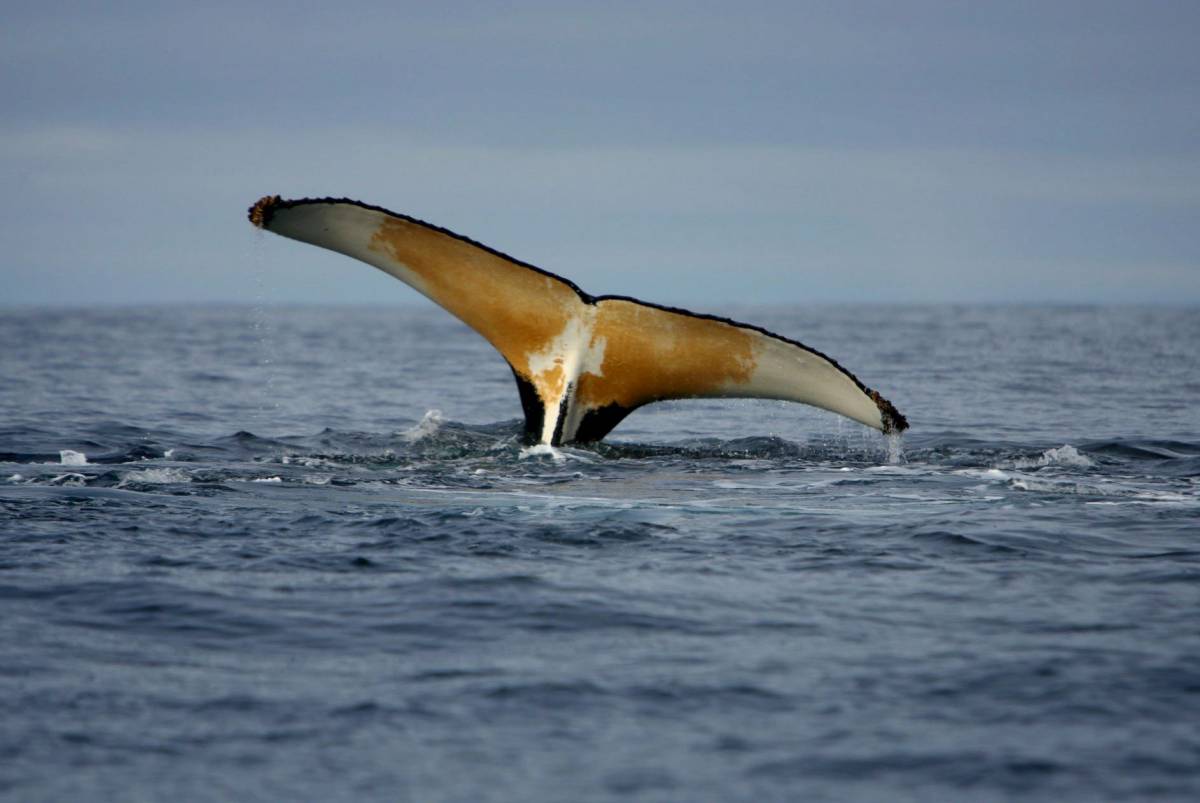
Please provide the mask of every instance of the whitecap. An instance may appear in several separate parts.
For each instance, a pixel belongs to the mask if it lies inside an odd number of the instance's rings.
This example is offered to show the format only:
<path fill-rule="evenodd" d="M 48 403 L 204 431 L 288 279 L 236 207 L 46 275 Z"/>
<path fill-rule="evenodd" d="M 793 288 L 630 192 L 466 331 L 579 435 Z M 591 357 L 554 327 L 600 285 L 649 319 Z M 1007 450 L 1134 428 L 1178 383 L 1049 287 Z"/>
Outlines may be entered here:
<path fill-rule="evenodd" d="M 558 462 L 565 461 L 568 457 L 557 448 L 548 444 L 537 444 L 522 449 L 519 453 L 519 459 L 527 459 L 535 457 L 549 457 Z"/>
<path fill-rule="evenodd" d="M 559 448 L 548 444 L 538 444 L 521 449 L 518 456 L 521 460 L 537 457 L 550 457 L 556 462 L 562 462 L 571 459 L 587 463 L 595 462 L 592 458 L 575 450 Z"/>
<path fill-rule="evenodd" d="M 401 437 L 411 442 L 417 441 L 435 434 L 445 422 L 442 412 L 437 409 L 430 409 L 424 415 L 420 421 L 413 427 L 400 433 Z"/>
<path fill-rule="evenodd" d="M 921 473 L 916 469 L 906 467 L 890 465 L 874 465 L 863 468 L 862 471 L 869 473 L 900 474 L 914 474 Z"/>
<path fill-rule="evenodd" d="M 71 450 L 60 450 L 60 460 L 62 465 L 75 466 L 89 465 L 85 454 Z"/>
<path fill-rule="evenodd" d="M 951 473 L 958 476 L 973 477 L 990 480 L 1003 481 L 1009 479 L 1009 475 L 1005 472 L 996 468 L 981 469 L 973 468 L 951 470 Z"/>
<path fill-rule="evenodd" d="M 175 468 L 156 468 L 137 471 L 130 471 L 123 476 L 117 487 L 122 487 L 130 483 L 153 484 L 169 484 L 190 482 L 190 476 L 184 470 Z"/>
<path fill-rule="evenodd" d="M 272 477 L 258 478 L 251 479 L 252 482 L 261 483 L 282 483 L 282 478 L 279 476 L 270 476 Z"/>
<path fill-rule="evenodd" d="M 1168 492 L 1158 492 L 1146 491 L 1135 493 L 1136 499 L 1154 502 L 1181 503 L 1186 503 L 1194 500 L 1183 494 Z"/>
<path fill-rule="evenodd" d="M 1083 467 L 1090 467 L 1095 465 L 1094 461 L 1078 451 L 1075 447 L 1069 444 L 1065 444 L 1060 447 L 1045 450 L 1038 458 L 1017 460 L 1014 465 L 1018 468 L 1039 468 L 1053 465 Z"/>
<path fill-rule="evenodd" d="M 1010 486 L 1016 490 L 1048 493 L 1071 494 L 1086 496 L 1104 496 L 1119 495 L 1124 492 L 1119 488 L 1042 479 L 1038 479 L 1030 476 L 1019 476 L 1011 479 Z"/>
<path fill-rule="evenodd" d="M 278 457 L 271 460 L 277 462 L 283 465 L 298 465 L 310 468 L 319 468 L 336 467 L 339 465 L 337 461 L 322 457 L 288 454 L 283 454 Z"/>

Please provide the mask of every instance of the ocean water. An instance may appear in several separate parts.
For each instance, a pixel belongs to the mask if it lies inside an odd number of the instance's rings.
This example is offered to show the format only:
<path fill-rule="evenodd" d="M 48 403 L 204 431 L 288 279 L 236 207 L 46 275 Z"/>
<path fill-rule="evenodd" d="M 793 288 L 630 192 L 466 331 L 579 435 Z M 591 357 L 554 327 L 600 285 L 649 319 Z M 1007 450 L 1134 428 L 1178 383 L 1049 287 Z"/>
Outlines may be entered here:
<path fill-rule="evenodd" d="M 1200 309 L 874 306 L 716 310 L 772 329 L 829 353 L 894 402 L 913 425 L 898 443 L 822 411 L 774 401 L 691 401 L 650 406 L 632 415 L 599 447 L 550 449 L 521 444 L 517 392 L 504 362 L 471 332 L 436 308 L 175 308 L 0 311 L 0 797 L 13 800 L 802 801 L 1187 800 L 1200 793 Z"/>

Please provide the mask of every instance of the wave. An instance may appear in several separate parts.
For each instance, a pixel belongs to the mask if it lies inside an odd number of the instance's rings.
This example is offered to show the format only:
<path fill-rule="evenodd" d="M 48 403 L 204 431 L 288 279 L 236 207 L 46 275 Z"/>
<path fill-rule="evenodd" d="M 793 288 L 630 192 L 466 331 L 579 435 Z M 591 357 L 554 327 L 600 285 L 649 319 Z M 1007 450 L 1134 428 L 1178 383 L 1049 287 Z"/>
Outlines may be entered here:
<path fill-rule="evenodd" d="M 92 486 L 151 491 L 185 485 L 208 487 L 228 482 L 341 486 L 367 483 L 426 484 L 483 489 L 499 481 L 551 485 L 589 474 L 642 468 L 693 471 L 707 464 L 733 470 L 831 469 L 872 472 L 878 482 L 884 469 L 902 469 L 914 484 L 922 477 L 972 476 L 1019 491 L 1169 502 L 1194 500 L 1195 487 L 1146 489 L 1137 477 L 1159 477 L 1186 480 L 1200 475 L 1200 443 L 1157 439 L 1122 439 L 1049 445 L 979 439 L 962 432 L 922 433 L 904 442 L 903 467 L 896 465 L 899 449 L 882 438 L 862 438 L 857 433 L 798 441 L 775 436 L 689 438 L 665 443 L 613 440 L 573 447 L 525 446 L 520 419 L 475 425 L 447 419 L 434 408 L 406 429 L 378 432 L 326 429 L 311 434 L 264 436 L 245 430 L 204 438 L 185 432 L 153 431 L 106 421 L 93 436 L 55 445 L 46 429 L 7 429 L 10 439 L 36 448 L 0 452 L 0 485 Z M 826 481 L 844 484 L 866 481 L 861 473 Z"/>

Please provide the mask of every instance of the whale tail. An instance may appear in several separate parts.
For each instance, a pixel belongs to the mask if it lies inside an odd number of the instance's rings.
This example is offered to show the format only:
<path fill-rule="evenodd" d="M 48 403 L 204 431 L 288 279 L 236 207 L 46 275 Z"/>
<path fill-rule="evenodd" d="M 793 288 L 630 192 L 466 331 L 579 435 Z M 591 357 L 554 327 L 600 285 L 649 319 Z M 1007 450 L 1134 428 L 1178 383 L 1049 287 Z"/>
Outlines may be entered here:
<path fill-rule="evenodd" d="M 452 232 L 397 213 L 346 199 L 284 199 L 268 195 L 249 208 L 249 219 L 256 227 L 357 258 L 405 282 L 477 331 L 502 354 L 516 377 L 529 440 L 556 445 L 600 440 L 634 409 L 657 400 L 708 397 L 754 397 L 795 401 L 827 409 L 889 434 L 905 430 L 908 422 L 893 405 L 830 358 L 802 344 L 748 324 L 618 296 L 591 296 L 567 279 L 522 262 Z"/>

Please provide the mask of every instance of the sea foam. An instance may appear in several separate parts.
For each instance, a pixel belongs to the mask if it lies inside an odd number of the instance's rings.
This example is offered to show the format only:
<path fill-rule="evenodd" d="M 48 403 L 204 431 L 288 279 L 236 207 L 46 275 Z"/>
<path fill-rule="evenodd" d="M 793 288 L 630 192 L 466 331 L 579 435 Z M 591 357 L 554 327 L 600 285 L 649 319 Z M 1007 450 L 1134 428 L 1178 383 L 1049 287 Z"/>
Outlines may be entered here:
<path fill-rule="evenodd" d="M 1091 467 L 1095 465 L 1094 461 L 1078 451 L 1074 446 L 1065 443 L 1062 447 L 1046 449 L 1039 457 L 1031 459 L 1020 459 L 1015 462 L 1015 468 L 1039 468 L 1053 465 L 1081 467 Z"/>
<path fill-rule="evenodd" d="M 424 415 L 420 421 L 413 427 L 400 433 L 402 437 L 411 442 L 417 441 L 435 434 L 441 427 L 444 422 L 443 413 L 437 409 L 430 409 Z"/>

